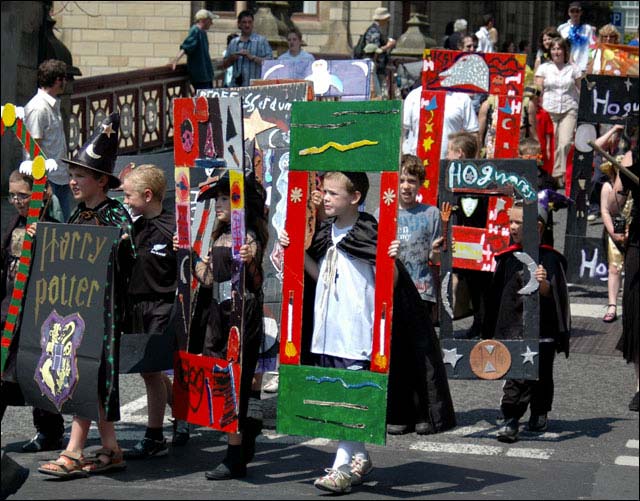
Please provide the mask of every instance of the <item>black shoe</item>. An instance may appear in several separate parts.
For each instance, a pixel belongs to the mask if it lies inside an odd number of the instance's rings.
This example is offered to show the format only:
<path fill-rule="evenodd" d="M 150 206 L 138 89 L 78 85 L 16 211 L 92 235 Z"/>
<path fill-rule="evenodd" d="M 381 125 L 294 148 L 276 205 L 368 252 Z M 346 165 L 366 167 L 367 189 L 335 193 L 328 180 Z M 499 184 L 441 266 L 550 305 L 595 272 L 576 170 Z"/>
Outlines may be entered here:
<path fill-rule="evenodd" d="M 402 435 L 408 433 L 408 426 L 406 425 L 387 424 L 387 433 L 391 435 Z"/>
<path fill-rule="evenodd" d="M 167 455 L 168 451 L 168 447 L 165 439 L 161 440 L 161 441 L 145 437 L 135 445 L 133 449 L 124 452 L 124 458 L 133 460 L 140 459 L 147 459 L 153 457 L 158 457 Z"/>
<path fill-rule="evenodd" d="M 42 433 L 38 432 L 31 440 L 22 446 L 22 452 L 37 452 L 59 450 L 63 450 L 62 438 L 51 439 Z"/>
<path fill-rule="evenodd" d="M 548 427 L 547 413 L 538 415 L 536 414 L 531 414 L 528 424 L 528 430 L 534 432 L 542 432 L 546 431 Z"/>
<path fill-rule="evenodd" d="M 630 402 L 628 407 L 630 411 L 638 412 L 639 410 L 639 392 L 636 392 L 633 398 Z"/>
<path fill-rule="evenodd" d="M 499 430 L 497 437 L 498 441 L 506 443 L 513 443 L 518 440 L 519 424 L 518 419 L 514 418 L 506 419 L 504 426 Z"/>
<path fill-rule="evenodd" d="M 190 425 L 185 421 L 176 419 L 172 422 L 173 427 L 172 446 L 184 446 L 188 441 L 190 437 Z"/>
<path fill-rule="evenodd" d="M 431 423 L 427 422 L 419 422 L 421 423 L 416 423 L 415 428 L 415 432 L 419 435 L 426 435 L 435 433 L 435 431 L 432 426 Z"/>

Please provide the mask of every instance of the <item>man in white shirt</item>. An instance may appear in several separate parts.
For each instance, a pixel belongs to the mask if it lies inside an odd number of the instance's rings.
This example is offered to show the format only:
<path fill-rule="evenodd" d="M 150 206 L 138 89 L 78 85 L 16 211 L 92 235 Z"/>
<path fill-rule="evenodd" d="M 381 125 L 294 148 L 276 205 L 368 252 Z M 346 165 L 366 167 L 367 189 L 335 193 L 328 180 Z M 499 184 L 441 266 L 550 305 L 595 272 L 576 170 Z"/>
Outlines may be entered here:
<path fill-rule="evenodd" d="M 67 145 L 60 108 L 60 100 L 56 97 L 63 93 L 66 79 L 66 65 L 63 61 L 51 59 L 41 63 L 38 69 L 38 93 L 25 105 L 25 123 L 31 135 L 37 142 L 47 159 L 54 159 L 57 163 L 57 169 L 47 173 L 48 179 L 56 196 L 59 200 L 64 217 L 66 222 L 69 217 L 75 204 L 68 184 L 69 180 L 68 170 L 65 163 L 60 160 L 67 158 Z"/>
<path fill-rule="evenodd" d="M 475 133 L 479 130 L 478 120 L 469 95 L 465 93 L 447 91 L 445 102 L 444 117 L 440 158 L 446 158 L 449 134 L 463 131 Z M 419 129 L 420 105 L 422 87 L 420 86 L 409 93 L 405 99 L 403 111 L 403 125 L 404 137 L 402 149 L 403 154 L 411 154 L 416 155 Z"/>
<path fill-rule="evenodd" d="M 576 64 L 585 74 L 589 58 L 589 52 L 590 46 L 594 44 L 596 39 L 596 31 L 594 27 L 588 24 L 581 24 L 581 20 L 582 10 L 580 2 L 571 2 L 568 8 L 569 20 L 558 27 L 558 31 L 562 37 L 570 42 L 571 50 L 570 61 Z"/>
<path fill-rule="evenodd" d="M 494 18 L 492 14 L 485 14 L 482 19 L 483 25 L 475 34 L 478 39 L 478 44 L 477 51 L 480 52 L 489 53 L 496 52 L 490 35 L 490 31 L 494 25 Z"/>

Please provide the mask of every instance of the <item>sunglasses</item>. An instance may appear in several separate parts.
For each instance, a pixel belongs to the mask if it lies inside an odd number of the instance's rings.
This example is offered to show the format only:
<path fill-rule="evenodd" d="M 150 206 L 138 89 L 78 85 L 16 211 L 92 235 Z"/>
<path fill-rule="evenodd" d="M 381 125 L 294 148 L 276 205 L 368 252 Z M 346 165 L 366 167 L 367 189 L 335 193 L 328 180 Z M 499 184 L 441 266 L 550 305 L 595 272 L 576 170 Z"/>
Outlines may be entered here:
<path fill-rule="evenodd" d="M 32 194 L 16 193 L 8 193 L 8 198 L 10 202 L 24 202 L 30 198 Z"/>

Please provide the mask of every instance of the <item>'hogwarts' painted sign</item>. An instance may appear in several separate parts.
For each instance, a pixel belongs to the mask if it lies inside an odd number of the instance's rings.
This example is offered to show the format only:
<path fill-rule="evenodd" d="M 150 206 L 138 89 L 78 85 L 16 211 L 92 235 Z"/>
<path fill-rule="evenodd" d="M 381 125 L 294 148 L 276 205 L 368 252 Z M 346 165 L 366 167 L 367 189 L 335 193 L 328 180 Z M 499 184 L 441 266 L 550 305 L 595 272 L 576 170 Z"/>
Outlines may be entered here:
<path fill-rule="evenodd" d="M 578 113 L 578 122 L 597 123 L 607 123 L 611 124 L 624 123 L 629 115 L 635 113 L 636 119 L 640 106 L 638 99 L 639 92 L 638 77 L 621 77 L 598 75 L 588 75 L 581 81 L 580 103 Z"/>

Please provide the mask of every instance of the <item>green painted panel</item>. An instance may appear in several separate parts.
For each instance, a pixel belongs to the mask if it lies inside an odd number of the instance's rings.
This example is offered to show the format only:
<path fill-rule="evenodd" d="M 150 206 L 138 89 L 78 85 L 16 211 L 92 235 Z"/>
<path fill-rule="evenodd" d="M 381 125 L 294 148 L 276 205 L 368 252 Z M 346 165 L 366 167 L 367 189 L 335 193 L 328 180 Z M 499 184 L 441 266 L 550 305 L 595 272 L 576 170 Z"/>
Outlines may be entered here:
<path fill-rule="evenodd" d="M 388 376 L 380 373 L 295 365 L 281 365 L 280 370 L 277 427 L 278 433 L 342 440 L 360 441 L 370 443 L 384 445 L 386 440 L 386 411 Z"/>
<path fill-rule="evenodd" d="M 295 102 L 292 107 L 290 140 L 290 170 L 321 171 L 397 171 L 399 166 L 402 128 L 402 101 L 388 101 L 351 102 Z"/>

